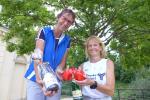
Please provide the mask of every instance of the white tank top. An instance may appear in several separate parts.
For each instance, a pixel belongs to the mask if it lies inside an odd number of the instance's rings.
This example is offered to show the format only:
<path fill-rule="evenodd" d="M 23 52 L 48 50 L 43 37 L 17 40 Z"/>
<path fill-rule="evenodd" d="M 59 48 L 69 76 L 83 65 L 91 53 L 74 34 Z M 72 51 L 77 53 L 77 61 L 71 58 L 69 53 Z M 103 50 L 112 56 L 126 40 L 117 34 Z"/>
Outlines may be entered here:
<path fill-rule="evenodd" d="M 90 61 L 85 62 L 83 65 L 83 70 L 85 73 L 88 79 L 89 78 L 97 81 L 98 84 L 106 84 L 106 71 L 107 63 L 107 59 L 101 59 L 101 60 L 95 63 L 91 63 Z M 98 91 L 95 89 L 90 89 L 90 86 L 83 86 L 82 89 L 83 96 L 87 96 L 88 97 L 97 99 L 100 98 L 107 98 L 105 97 L 109 98 L 106 100 L 111 100 L 111 96 L 109 96 L 103 93 Z"/>

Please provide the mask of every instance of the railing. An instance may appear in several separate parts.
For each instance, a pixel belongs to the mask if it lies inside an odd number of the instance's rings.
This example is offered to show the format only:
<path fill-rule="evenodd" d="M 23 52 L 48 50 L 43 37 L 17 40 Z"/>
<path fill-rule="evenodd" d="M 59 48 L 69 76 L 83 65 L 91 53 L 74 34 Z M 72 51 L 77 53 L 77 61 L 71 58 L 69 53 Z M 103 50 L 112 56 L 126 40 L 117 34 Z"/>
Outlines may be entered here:
<path fill-rule="evenodd" d="M 116 89 L 115 92 L 115 96 L 114 94 L 113 100 L 150 100 L 150 89 Z"/>
<path fill-rule="evenodd" d="M 113 100 L 150 100 L 150 89 L 127 89 L 123 88 L 125 89 L 118 88 L 120 89 L 115 89 L 115 95 L 113 96 Z M 62 95 L 65 95 L 72 96 L 72 89 L 71 82 L 64 82 L 63 84 Z"/>

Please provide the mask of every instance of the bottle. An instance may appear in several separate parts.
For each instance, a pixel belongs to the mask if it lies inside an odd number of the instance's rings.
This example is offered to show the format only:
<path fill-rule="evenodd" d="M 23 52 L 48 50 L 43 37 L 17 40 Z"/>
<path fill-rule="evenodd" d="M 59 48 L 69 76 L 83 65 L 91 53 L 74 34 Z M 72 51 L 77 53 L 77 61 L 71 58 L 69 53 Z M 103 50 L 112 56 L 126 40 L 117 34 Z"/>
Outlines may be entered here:
<path fill-rule="evenodd" d="M 80 88 L 79 85 L 78 85 L 74 82 L 72 82 L 72 92 L 73 100 L 82 100 L 83 98 L 82 97 L 82 93 Z"/>
<path fill-rule="evenodd" d="M 40 76 L 40 77 L 43 81 L 46 91 L 57 91 L 59 89 L 59 85 L 57 77 L 55 73 L 51 67 L 48 62 L 43 62 L 43 63 L 38 65 L 38 69 Z"/>

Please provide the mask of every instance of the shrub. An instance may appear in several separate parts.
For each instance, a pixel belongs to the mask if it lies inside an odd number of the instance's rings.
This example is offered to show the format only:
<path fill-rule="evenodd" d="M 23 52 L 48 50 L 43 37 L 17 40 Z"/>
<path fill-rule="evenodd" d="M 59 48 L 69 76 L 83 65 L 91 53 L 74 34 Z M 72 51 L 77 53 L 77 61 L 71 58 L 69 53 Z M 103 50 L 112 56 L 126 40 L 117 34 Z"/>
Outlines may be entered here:
<path fill-rule="evenodd" d="M 132 83 L 128 86 L 131 88 L 136 89 L 141 89 L 138 91 L 134 91 L 130 94 L 132 95 L 141 96 L 146 98 L 150 98 L 150 91 L 149 93 L 150 89 L 150 68 L 145 68 L 143 69 L 139 72 L 136 74 L 136 80 L 131 82 Z"/>

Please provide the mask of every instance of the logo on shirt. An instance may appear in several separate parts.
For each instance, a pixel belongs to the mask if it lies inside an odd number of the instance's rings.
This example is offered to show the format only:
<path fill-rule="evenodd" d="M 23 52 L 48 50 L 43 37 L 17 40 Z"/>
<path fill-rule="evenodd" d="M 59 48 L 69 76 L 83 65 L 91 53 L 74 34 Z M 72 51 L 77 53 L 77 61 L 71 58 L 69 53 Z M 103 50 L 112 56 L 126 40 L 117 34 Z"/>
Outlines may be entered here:
<path fill-rule="evenodd" d="M 97 75 L 100 80 L 104 80 L 103 79 L 105 75 L 105 73 L 99 73 L 97 74 L 88 75 L 90 74 L 85 75 L 90 79 L 95 80 L 96 80 Z"/>
<path fill-rule="evenodd" d="M 100 74 L 102 73 L 98 73 L 98 75 L 101 81 L 102 79 L 103 81 L 103 77 L 105 76 L 105 73 Z"/>

